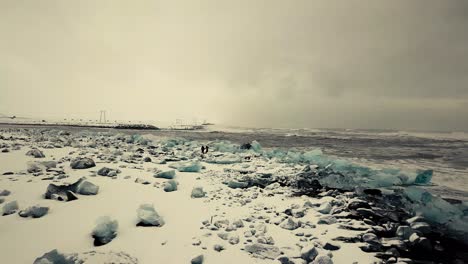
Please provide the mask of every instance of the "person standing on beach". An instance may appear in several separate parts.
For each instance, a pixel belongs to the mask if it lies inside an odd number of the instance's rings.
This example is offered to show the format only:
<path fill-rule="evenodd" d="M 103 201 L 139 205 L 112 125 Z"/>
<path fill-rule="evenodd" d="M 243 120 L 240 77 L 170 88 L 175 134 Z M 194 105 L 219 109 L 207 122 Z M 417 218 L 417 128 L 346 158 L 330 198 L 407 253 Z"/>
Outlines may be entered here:
<path fill-rule="evenodd" d="M 207 154 L 209 149 L 209 147 L 207 146 L 205 146 L 205 154 Z"/>
<path fill-rule="evenodd" d="M 205 152 L 205 147 L 203 144 L 201 148 L 201 153 L 204 154 Z"/>

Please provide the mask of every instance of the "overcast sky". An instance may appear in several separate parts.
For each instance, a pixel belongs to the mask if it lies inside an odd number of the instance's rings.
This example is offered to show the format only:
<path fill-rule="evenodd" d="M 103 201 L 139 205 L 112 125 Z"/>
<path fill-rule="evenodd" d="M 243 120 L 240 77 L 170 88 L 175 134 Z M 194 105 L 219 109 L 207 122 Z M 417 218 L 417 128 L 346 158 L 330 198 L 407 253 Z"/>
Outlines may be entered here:
<path fill-rule="evenodd" d="M 0 0 L 0 113 L 45 118 L 99 118 L 99 110 L 107 110 L 110 119 L 163 120 L 199 118 L 225 124 L 262 127 L 361 128 L 423 129 L 428 130 L 468 130 L 468 0 L 396 0 L 284 1 L 266 0 L 108 1 Z"/>

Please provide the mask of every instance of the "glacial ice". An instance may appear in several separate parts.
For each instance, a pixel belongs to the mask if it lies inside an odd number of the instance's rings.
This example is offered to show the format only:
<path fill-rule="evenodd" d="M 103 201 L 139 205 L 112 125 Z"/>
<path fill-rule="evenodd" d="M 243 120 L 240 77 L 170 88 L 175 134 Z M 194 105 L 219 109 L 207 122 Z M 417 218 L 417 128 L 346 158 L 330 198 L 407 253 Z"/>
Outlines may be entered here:
<path fill-rule="evenodd" d="M 6 215 L 10 215 L 14 213 L 18 210 L 18 205 L 17 201 L 11 201 L 9 202 L 4 204 L 2 211 L 2 215 L 4 216 Z"/>
<path fill-rule="evenodd" d="M 172 192 L 177 190 L 177 187 L 178 183 L 174 180 L 170 180 L 168 181 L 164 184 L 164 188 L 163 188 L 165 192 Z"/>
<path fill-rule="evenodd" d="M 205 197 L 206 193 L 206 191 L 205 193 L 202 187 L 195 187 L 192 189 L 191 196 L 193 198 L 201 198 Z"/>
<path fill-rule="evenodd" d="M 153 176 L 156 178 L 173 179 L 175 176 L 175 170 L 167 170 L 169 171 L 165 171 L 157 173 Z"/>
<path fill-rule="evenodd" d="M 153 205 L 149 204 L 143 204 L 138 208 L 137 212 L 138 220 L 137 226 L 163 226 L 165 223 L 163 219 L 155 210 Z"/>
<path fill-rule="evenodd" d="M 110 216 L 102 216 L 104 217 L 100 217 L 97 221 L 97 224 L 92 233 L 92 237 L 96 240 L 94 240 L 94 244 L 95 246 L 99 246 L 104 245 L 112 241 L 117 235 L 118 223 L 116 220 L 111 220 Z"/>
<path fill-rule="evenodd" d="M 177 170 L 180 172 L 199 172 L 202 168 L 202 164 L 198 161 L 191 161 L 187 162 L 179 162 L 169 165 L 169 167 Z"/>

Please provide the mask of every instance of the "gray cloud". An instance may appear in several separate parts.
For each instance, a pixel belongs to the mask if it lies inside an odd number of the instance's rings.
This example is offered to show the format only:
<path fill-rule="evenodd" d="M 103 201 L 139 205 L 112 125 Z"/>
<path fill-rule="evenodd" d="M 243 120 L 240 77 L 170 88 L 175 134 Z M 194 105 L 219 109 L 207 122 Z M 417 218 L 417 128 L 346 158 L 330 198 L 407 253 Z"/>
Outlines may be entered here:
<path fill-rule="evenodd" d="M 70 115 L 95 117 L 100 109 L 106 109 L 117 119 L 139 119 L 168 120 L 180 117 L 190 118 L 196 116 L 236 125 L 314 127 L 357 127 L 374 128 L 468 130 L 466 119 L 468 95 L 468 2 L 461 0 L 442 1 L 422 0 L 276 1 L 259 0 L 253 1 L 75 1 L 24 1 L 0 0 L 0 112 L 56 117 Z"/>

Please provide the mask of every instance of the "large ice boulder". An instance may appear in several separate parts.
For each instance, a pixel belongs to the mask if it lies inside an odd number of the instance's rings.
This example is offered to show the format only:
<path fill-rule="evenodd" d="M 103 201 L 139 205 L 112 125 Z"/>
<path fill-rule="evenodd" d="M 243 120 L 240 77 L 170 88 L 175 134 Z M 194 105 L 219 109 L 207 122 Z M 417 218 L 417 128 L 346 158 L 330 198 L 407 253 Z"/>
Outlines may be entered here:
<path fill-rule="evenodd" d="M 167 170 L 169 171 L 165 171 L 157 173 L 153 176 L 156 178 L 172 179 L 174 178 L 176 173 L 175 174 L 175 170 Z"/>
<path fill-rule="evenodd" d="M 154 208 L 154 206 L 150 204 L 143 204 L 138 208 L 137 212 L 138 220 L 137 226 L 163 226 L 165 223 L 162 217 L 158 214 Z"/>
<path fill-rule="evenodd" d="M 22 217 L 26 217 L 39 218 L 47 214 L 49 210 L 49 208 L 48 207 L 38 206 L 33 206 L 21 211 L 17 214 Z"/>
<path fill-rule="evenodd" d="M 238 163 L 242 162 L 242 158 L 238 155 L 234 154 L 228 154 L 217 157 L 213 157 L 206 160 L 206 162 L 210 163 L 219 164 L 231 164 Z"/>
<path fill-rule="evenodd" d="M 94 244 L 95 246 L 99 246 L 104 245 L 110 242 L 117 236 L 118 222 L 115 220 L 111 220 L 111 218 L 107 216 L 102 216 L 104 217 L 100 217 L 97 221 L 97 225 L 92 232 L 92 236 L 94 239 Z"/>
<path fill-rule="evenodd" d="M 97 166 L 96 165 L 95 162 L 90 158 L 82 157 L 78 157 L 71 161 L 70 165 L 72 169 L 86 169 Z"/>
<path fill-rule="evenodd" d="M 27 156 L 31 156 L 35 158 L 44 158 L 45 156 L 43 152 L 41 150 L 37 149 L 33 149 L 29 150 L 26 154 Z"/>
<path fill-rule="evenodd" d="M 169 167 L 177 170 L 180 172 L 200 172 L 203 166 L 202 165 L 199 161 L 189 161 L 185 162 L 179 162 L 169 165 Z"/>

